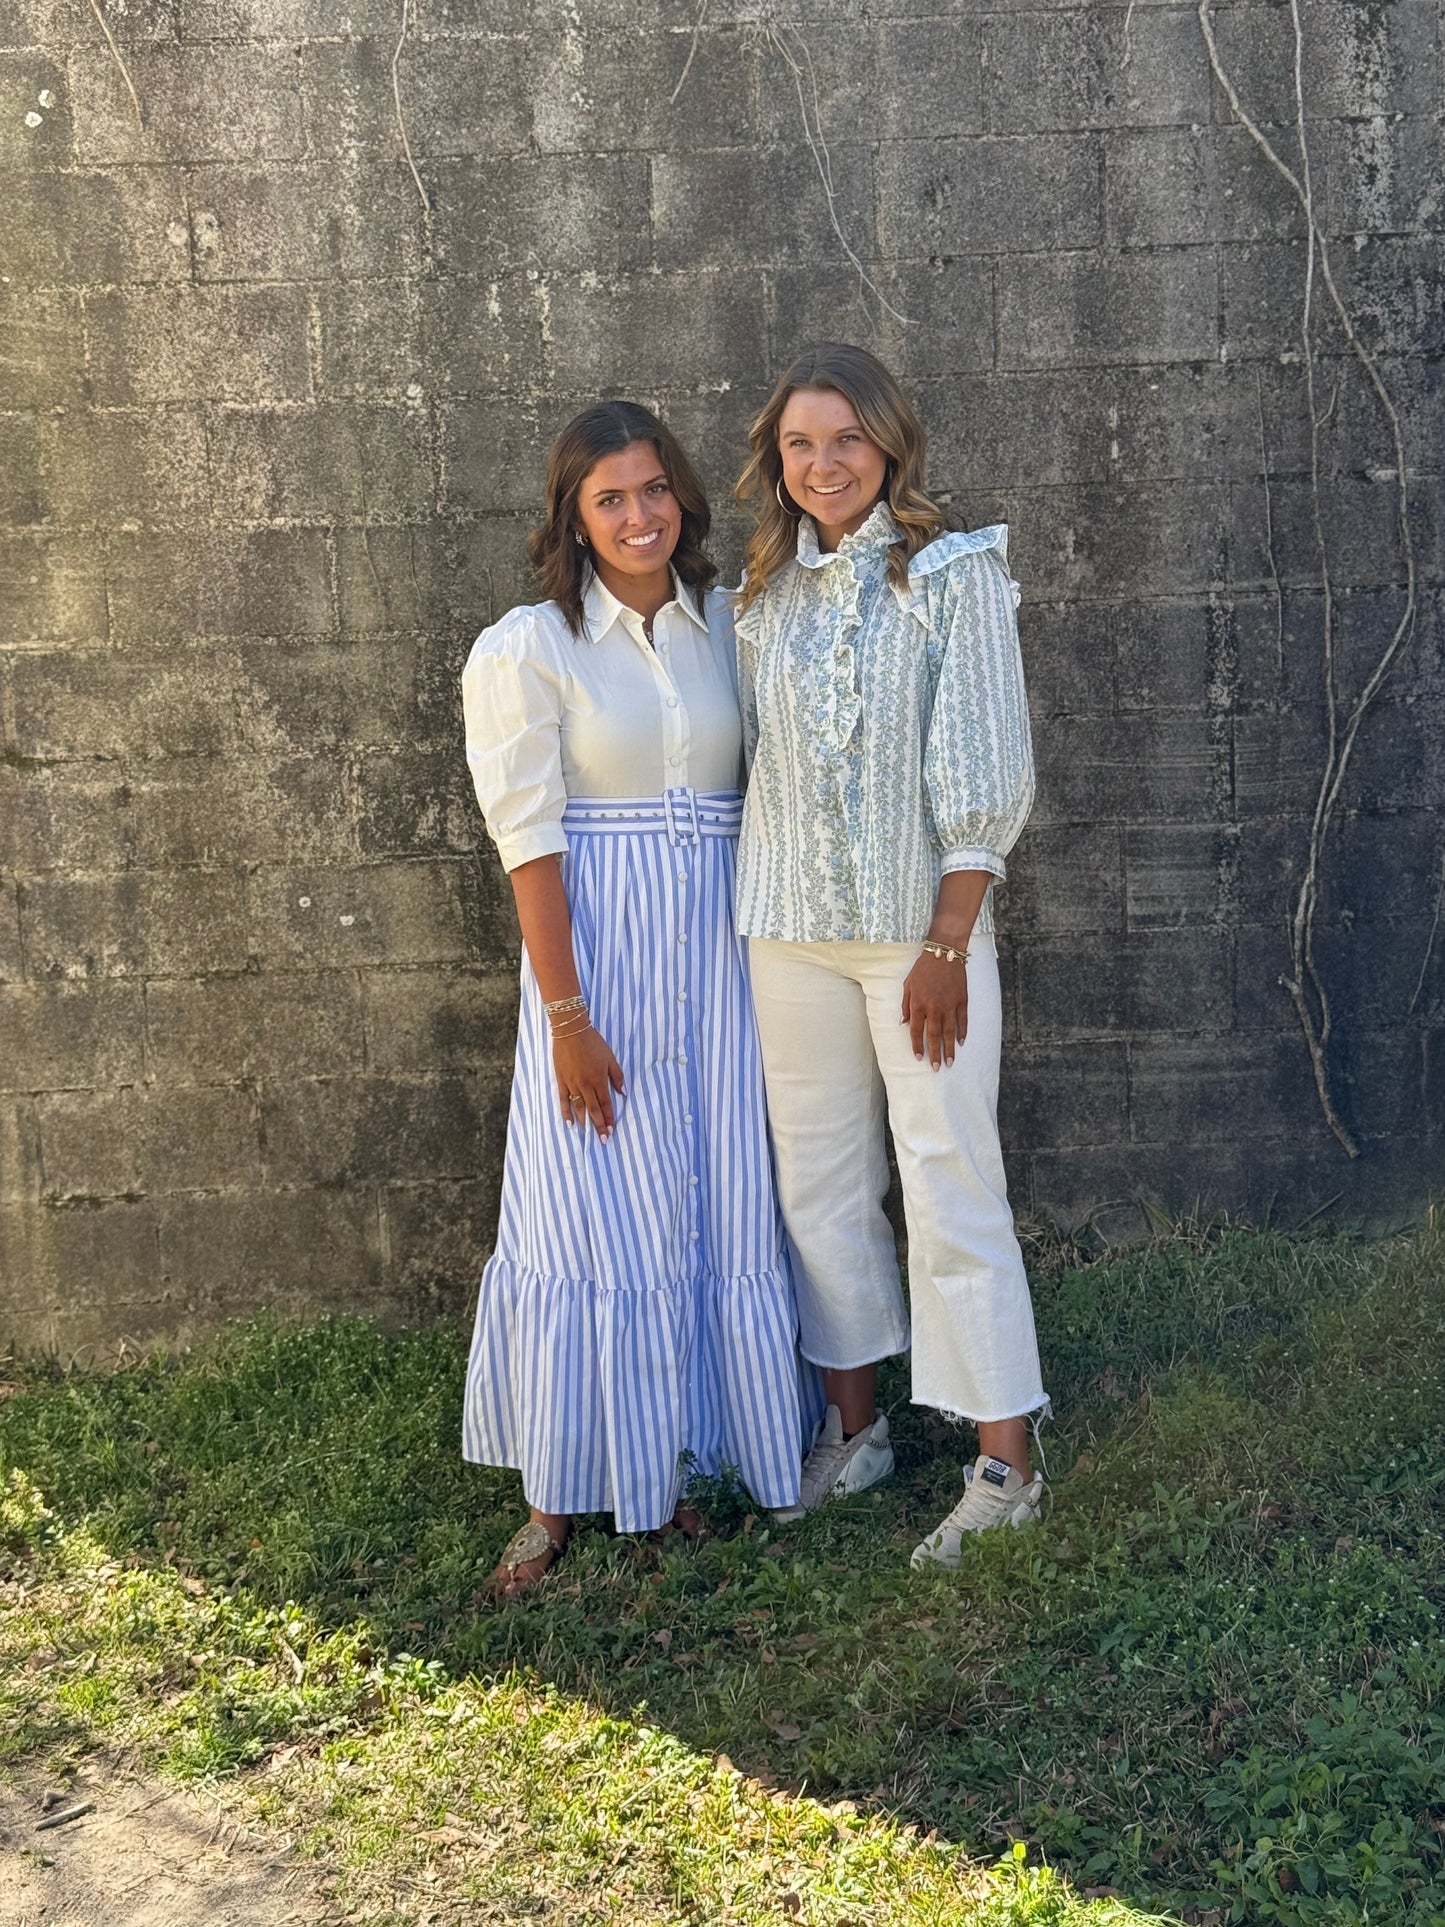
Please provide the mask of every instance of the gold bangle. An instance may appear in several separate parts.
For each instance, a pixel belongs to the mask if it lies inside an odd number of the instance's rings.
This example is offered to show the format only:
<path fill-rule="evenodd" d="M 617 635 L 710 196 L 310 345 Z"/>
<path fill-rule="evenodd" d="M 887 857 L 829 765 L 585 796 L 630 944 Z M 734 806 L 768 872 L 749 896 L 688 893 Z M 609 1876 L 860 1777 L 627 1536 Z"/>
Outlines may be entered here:
<path fill-rule="evenodd" d="M 543 1003 L 543 1008 L 549 1017 L 588 1008 L 585 995 L 579 994 L 566 998 Z"/>
<path fill-rule="evenodd" d="M 960 950 L 926 938 L 921 945 L 922 951 L 949 963 L 961 962 L 966 965 L 969 960 L 970 952 L 966 949 Z"/>

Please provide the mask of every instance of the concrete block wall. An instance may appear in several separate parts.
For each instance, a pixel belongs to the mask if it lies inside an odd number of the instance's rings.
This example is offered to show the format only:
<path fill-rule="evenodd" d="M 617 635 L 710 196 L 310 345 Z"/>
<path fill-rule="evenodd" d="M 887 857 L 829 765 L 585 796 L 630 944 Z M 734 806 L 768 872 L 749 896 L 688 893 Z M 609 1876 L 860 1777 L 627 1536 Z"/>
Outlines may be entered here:
<path fill-rule="evenodd" d="M 726 501 L 748 415 L 795 344 L 818 333 L 872 344 L 909 379 L 932 429 L 934 479 L 971 518 L 1012 523 L 1042 785 L 1006 900 L 1009 1037 L 1002 1110 L 1019 1207 L 1125 1224 L 1135 1200 L 1296 1217 L 1322 1206 L 1377 1223 L 1418 1211 L 1444 1167 L 1441 514 L 1441 17 L 1436 0 L 1320 0 L 1306 10 L 1305 104 L 1315 200 L 1341 294 L 1401 413 L 1418 584 L 1417 635 L 1362 731 L 1325 853 L 1317 957 L 1335 1004 L 1332 1076 L 1363 1155 L 1351 1164 L 1325 1130 L 1280 970 L 1325 748 L 1316 501 L 1334 590 L 1336 671 L 1347 703 L 1384 647 L 1402 603 L 1393 449 L 1380 408 L 1334 327 L 1318 330 L 1319 490 L 1313 489 L 1300 343 L 1304 222 L 1212 80 L 1196 5 L 984 0 L 714 0 L 416 0 L 402 51 L 396 0 L 101 0 L 145 120 L 85 0 L 0 1 L 0 1336 L 72 1350 L 185 1335 L 234 1312 L 350 1307 L 406 1318 L 465 1309 L 492 1229 L 508 1081 L 517 945 L 506 887 L 479 836 L 461 759 L 455 679 L 473 634 L 526 592 L 522 547 L 549 435 L 599 392 L 631 392 L 662 407 L 697 455 L 719 504 L 719 559 L 735 572 L 742 528 Z M 1297 165 L 1289 10 L 1266 2 L 1217 8 L 1218 42 L 1252 112 Z M 424 206 L 396 123 L 394 65 Z M 827 146 L 831 211 L 809 132 Z"/>

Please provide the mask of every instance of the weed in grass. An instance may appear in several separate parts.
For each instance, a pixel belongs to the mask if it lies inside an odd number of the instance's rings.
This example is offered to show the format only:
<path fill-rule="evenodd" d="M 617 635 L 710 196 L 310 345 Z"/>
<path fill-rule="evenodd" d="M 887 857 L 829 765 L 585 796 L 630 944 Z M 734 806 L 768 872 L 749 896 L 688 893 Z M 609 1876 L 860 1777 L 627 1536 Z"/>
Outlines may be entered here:
<path fill-rule="evenodd" d="M 364 1616 L 378 1644 L 486 1681 L 521 1678 L 731 1761 L 762 1782 L 856 1801 L 990 1857 L 1025 1837 L 1081 1886 L 1278 1926 L 1445 1919 L 1441 1482 L 1445 1467 L 1445 1238 L 1437 1227 L 1378 1245 L 1211 1229 L 1087 1261 L 1078 1250 L 1044 1251 L 1034 1286 L 1047 1380 L 1059 1418 L 1048 1439 L 1054 1499 L 1043 1527 L 977 1541 L 959 1574 L 908 1572 L 910 1545 L 957 1495 L 973 1440 L 906 1405 L 902 1374 L 884 1375 L 899 1461 L 892 1483 L 780 1531 L 723 1488 L 704 1494 L 730 1532 L 692 1552 L 647 1546 L 582 1520 L 566 1557 L 524 1608 L 481 1605 L 477 1591 L 522 1511 L 516 1478 L 461 1465 L 456 1440 L 464 1346 L 449 1328 L 389 1338 L 354 1320 L 294 1332 L 263 1324 L 234 1332 L 193 1362 L 143 1364 L 109 1378 L 36 1372 L 0 1418 L 0 1452 L 113 1552 L 174 1563 L 263 1610 L 293 1599 L 326 1626 Z M 213 1757 L 234 1760 L 285 1726 L 233 1686 L 234 1710 L 206 1714 Z"/>

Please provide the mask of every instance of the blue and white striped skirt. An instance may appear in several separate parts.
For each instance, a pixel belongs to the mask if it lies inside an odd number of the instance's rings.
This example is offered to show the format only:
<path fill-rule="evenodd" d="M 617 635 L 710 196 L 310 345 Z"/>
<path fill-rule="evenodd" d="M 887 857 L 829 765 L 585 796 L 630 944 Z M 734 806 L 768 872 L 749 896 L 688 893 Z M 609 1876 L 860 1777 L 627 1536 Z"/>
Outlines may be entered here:
<path fill-rule="evenodd" d="M 564 867 L 577 967 L 593 1020 L 621 1064 L 626 1084 L 610 1142 L 562 1121 L 541 994 L 525 958 L 497 1247 L 483 1273 L 466 1386 L 464 1456 L 474 1462 L 520 1468 L 528 1503 L 552 1514 L 612 1511 L 619 1531 L 652 1530 L 673 1516 L 690 1466 L 706 1475 L 732 1465 L 761 1507 L 792 1505 L 798 1493 L 800 1457 L 821 1410 L 815 1375 L 797 1353 L 797 1319 L 767 1141 L 762 1076 L 743 952 L 732 911 L 740 797 L 677 789 L 658 799 L 571 801 L 562 820 L 570 845 Z"/>

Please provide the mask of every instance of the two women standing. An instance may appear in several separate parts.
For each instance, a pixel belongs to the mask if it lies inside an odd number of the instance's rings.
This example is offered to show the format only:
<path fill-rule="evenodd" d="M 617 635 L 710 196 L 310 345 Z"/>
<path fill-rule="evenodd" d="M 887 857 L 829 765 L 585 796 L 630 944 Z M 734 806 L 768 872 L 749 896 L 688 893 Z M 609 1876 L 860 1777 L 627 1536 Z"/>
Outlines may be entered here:
<path fill-rule="evenodd" d="M 1000 1024 L 989 895 L 1032 797 L 1029 740 L 1002 529 L 956 534 L 924 491 L 922 426 L 891 376 L 863 350 L 829 345 L 795 362 L 751 430 L 753 454 L 738 493 L 760 505 L 733 634 L 706 555 L 707 507 L 685 455 L 647 410 L 609 402 L 571 423 L 548 463 L 548 515 L 531 548 L 549 602 L 512 613 L 477 640 L 463 679 L 469 758 L 487 823 L 513 880 L 524 939 L 523 1000 L 498 1246 L 484 1274 L 468 1378 L 465 1450 L 471 1460 L 519 1466 L 533 1514 L 497 1570 L 503 1592 L 522 1591 L 556 1558 L 573 1512 L 612 1509 L 622 1531 L 682 1523 L 682 1468 L 735 1466 L 757 1502 L 786 1518 L 887 1475 L 893 1458 L 874 1393 L 877 1361 L 910 1346 L 910 1328 L 883 1206 L 885 1104 L 897 1148 L 908 1218 L 914 1398 L 979 1425 L 981 1451 L 959 1504 L 913 1555 L 956 1564 L 963 1533 L 1036 1515 L 1043 1485 L 1029 1474 L 1027 1416 L 1044 1407 L 1026 1282 L 1006 1200 L 995 1116 Z M 774 1197 L 763 1106 L 764 1080 L 783 1222 Z M 748 938 L 752 1002 L 737 932 Z"/>

